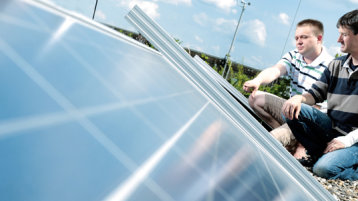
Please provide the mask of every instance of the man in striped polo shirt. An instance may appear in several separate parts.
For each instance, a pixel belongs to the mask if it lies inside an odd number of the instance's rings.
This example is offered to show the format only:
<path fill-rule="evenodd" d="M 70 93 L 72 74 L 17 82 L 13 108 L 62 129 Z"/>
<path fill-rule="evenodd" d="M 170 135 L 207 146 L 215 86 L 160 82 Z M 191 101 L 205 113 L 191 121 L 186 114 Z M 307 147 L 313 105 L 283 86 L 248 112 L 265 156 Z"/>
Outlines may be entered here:
<path fill-rule="evenodd" d="M 296 27 L 295 37 L 296 43 L 296 49 L 291 51 L 284 55 L 282 59 L 275 65 L 264 70 L 255 78 L 244 83 L 243 88 L 246 92 L 252 92 L 249 98 L 249 104 L 260 117 L 274 129 L 271 134 L 287 148 L 293 144 L 295 144 L 292 133 L 282 118 L 281 111 L 283 104 L 286 100 L 272 94 L 260 91 L 257 90 L 261 84 L 267 84 L 277 79 L 281 76 L 285 75 L 289 77 L 291 82 L 290 87 L 290 95 L 291 97 L 297 94 L 301 94 L 308 91 L 313 83 L 320 78 L 323 72 L 327 67 L 328 63 L 333 59 L 326 51 L 322 44 L 324 31 L 323 24 L 319 21 L 311 19 L 306 19 L 299 22 Z M 298 148 L 294 147 L 289 149 L 296 158 L 301 159 L 305 154 L 305 148 L 299 145 Z"/>
<path fill-rule="evenodd" d="M 298 95 L 294 96 L 284 103 L 282 111 L 288 124 L 297 140 L 306 148 L 308 153 L 314 158 L 319 158 L 313 168 L 313 172 L 319 176 L 330 179 L 354 180 L 358 180 L 358 76 L 358 10 L 357 9 L 343 15 L 337 22 L 337 27 L 340 34 L 338 40 L 341 45 L 341 51 L 348 54 L 332 61 L 324 72 L 319 81 L 315 82 L 310 90 L 302 95 Z M 308 106 L 321 102 L 327 98 L 327 114 Z"/>

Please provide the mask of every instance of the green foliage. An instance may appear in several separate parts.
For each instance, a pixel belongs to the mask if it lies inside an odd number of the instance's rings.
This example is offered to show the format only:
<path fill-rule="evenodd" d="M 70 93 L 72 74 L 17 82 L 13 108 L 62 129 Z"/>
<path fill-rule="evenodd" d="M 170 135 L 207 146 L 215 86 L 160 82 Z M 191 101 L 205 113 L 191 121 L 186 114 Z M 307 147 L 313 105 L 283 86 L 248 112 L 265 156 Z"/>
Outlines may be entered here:
<path fill-rule="evenodd" d="M 264 86 L 260 86 L 259 90 L 268 92 L 272 94 L 274 94 L 280 97 L 287 99 L 289 98 L 289 90 L 290 82 L 288 79 L 284 78 L 283 78 L 279 80 L 279 83 L 276 83 Z"/>
<path fill-rule="evenodd" d="M 203 59 L 203 60 L 207 62 L 209 58 L 208 56 L 203 53 L 202 52 L 200 57 Z"/>
<path fill-rule="evenodd" d="M 336 53 L 335 56 L 335 58 L 337 58 L 341 56 L 342 56 L 342 54 Z"/>
<path fill-rule="evenodd" d="M 218 71 L 218 74 L 222 75 L 223 71 L 223 66 L 221 65 L 218 66 L 216 65 L 212 67 L 217 73 Z M 210 65 L 208 62 L 207 63 Z"/>
<path fill-rule="evenodd" d="M 230 73 L 228 79 L 229 83 L 232 85 L 240 92 L 246 97 L 247 97 L 251 94 L 246 92 L 243 89 L 243 84 L 247 81 L 251 79 L 246 75 L 244 73 L 244 69 L 243 65 L 239 65 L 241 66 L 238 66 L 238 72 L 234 72 L 234 74 L 232 69 L 231 68 Z M 230 60 L 229 62 L 231 62 Z"/>
<path fill-rule="evenodd" d="M 231 84 L 240 92 L 246 97 L 247 97 L 251 94 L 243 91 L 243 84 L 247 81 L 253 79 L 253 77 L 248 77 L 244 72 L 244 66 L 239 64 L 237 72 L 234 72 L 231 68 L 228 78 L 229 83 Z M 279 79 L 278 83 L 273 83 L 269 85 L 264 86 L 260 86 L 259 90 L 274 94 L 280 97 L 287 99 L 289 98 L 289 86 L 290 82 L 289 80 L 285 78 L 280 78 L 282 79 Z"/>
<path fill-rule="evenodd" d="M 183 41 L 179 40 L 181 39 L 174 38 L 175 41 L 180 45 L 181 45 Z"/>

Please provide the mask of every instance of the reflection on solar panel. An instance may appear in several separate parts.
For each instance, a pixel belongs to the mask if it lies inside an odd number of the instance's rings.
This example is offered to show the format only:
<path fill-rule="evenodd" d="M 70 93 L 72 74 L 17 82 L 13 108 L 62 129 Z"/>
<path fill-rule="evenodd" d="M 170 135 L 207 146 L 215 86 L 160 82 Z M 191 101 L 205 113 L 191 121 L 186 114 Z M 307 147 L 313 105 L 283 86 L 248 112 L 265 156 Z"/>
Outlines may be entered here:
<path fill-rule="evenodd" d="M 232 105 L 241 115 L 234 116 L 219 105 L 219 98 L 215 99 L 211 95 L 183 71 L 178 69 L 176 63 L 157 52 L 100 25 L 43 3 L 31 1 L 5 1 L 0 4 L 0 179 L 0 200 L 24 201 L 65 200 L 214 200 L 334 200 L 326 191 L 285 154 L 278 145 L 261 145 L 260 130 L 249 130 L 247 124 L 254 121 L 237 105 Z M 283 159 L 276 159 L 273 153 L 281 153 Z M 270 138 L 262 137 L 266 141 L 271 143 Z"/>

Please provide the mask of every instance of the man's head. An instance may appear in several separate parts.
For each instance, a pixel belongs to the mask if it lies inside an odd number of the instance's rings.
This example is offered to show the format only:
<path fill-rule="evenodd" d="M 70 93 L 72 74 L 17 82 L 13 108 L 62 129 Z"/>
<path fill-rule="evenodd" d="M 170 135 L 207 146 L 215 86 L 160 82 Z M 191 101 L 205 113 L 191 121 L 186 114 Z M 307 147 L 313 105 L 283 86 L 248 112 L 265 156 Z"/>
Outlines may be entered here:
<path fill-rule="evenodd" d="M 345 53 L 350 53 L 356 55 L 354 56 L 358 56 L 358 9 L 356 9 L 345 14 L 338 20 L 337 25 L 338 30 L 340 34 L 338 40 L 339 43 L 341 43 L 341 51 Z"/>
<path fill-rule="evenodd" d="M 305 57 L 312 57 L 318 56 L 321 51 L 322 47 L 322 43 L 324 30 L 323 25 L 320 21 L 312 19 L 306 19 L 299 22 L 296 27 L 295 38 L 296 43 L 296 47 L 301 54 Z"/>

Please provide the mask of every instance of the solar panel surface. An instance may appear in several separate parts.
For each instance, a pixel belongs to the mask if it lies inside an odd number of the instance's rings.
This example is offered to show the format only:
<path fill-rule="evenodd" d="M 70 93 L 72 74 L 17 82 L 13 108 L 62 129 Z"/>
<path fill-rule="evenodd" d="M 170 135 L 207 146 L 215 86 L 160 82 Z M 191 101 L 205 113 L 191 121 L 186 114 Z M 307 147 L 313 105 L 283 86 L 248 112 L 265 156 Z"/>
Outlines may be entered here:
<path fill-rule="evenodd" d="M 272 156 L 246 136 L 247 132 L 237 125 L 208 97 L 167 59 L 161 54 L 91 21 L 42 3 L 31 1 L 5 1 L 0 4 L 0 151 L 0 200 L 175 200 L 311 200 L 315 197 L 295 180 Z"/>

